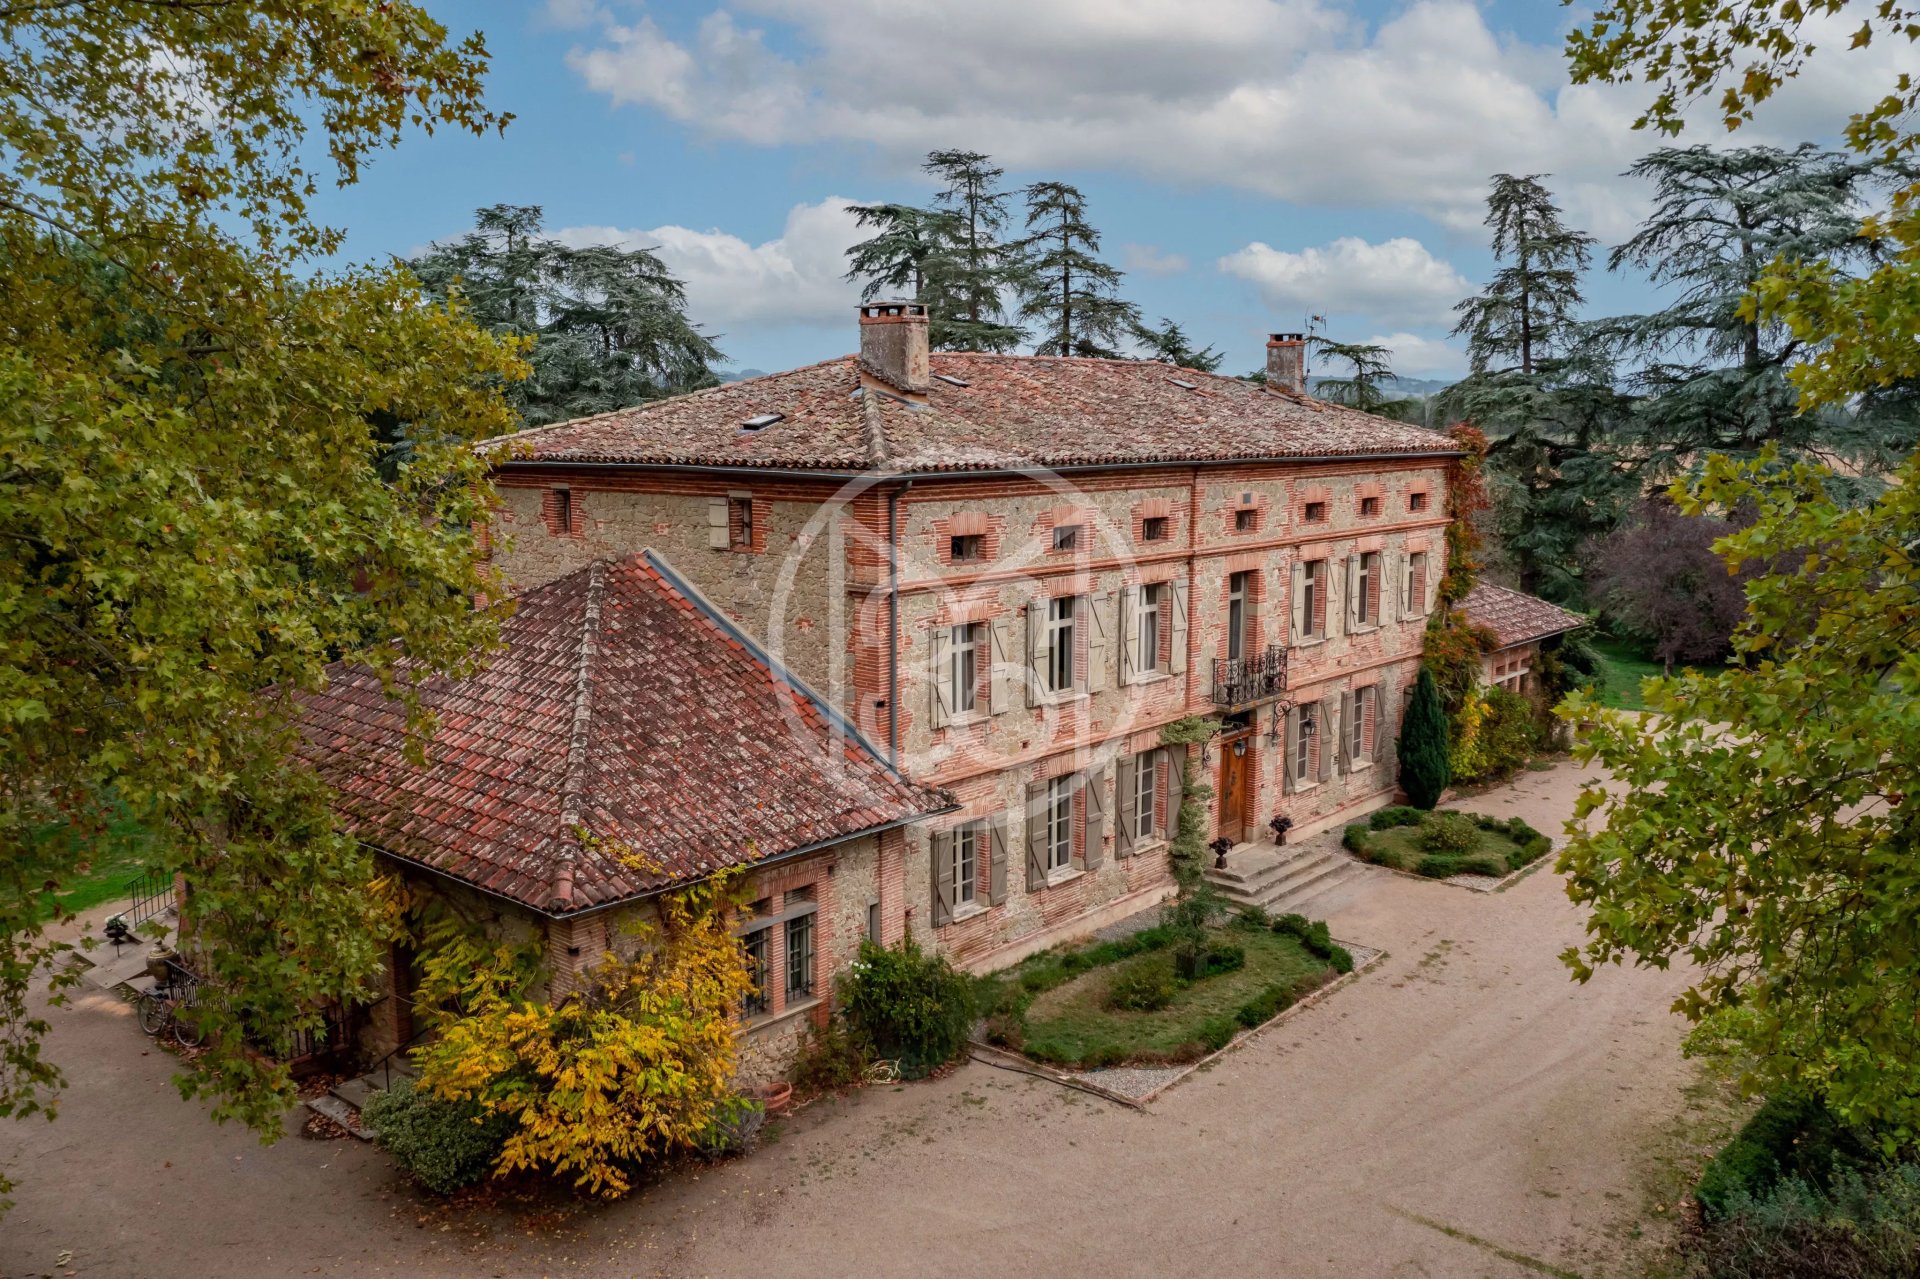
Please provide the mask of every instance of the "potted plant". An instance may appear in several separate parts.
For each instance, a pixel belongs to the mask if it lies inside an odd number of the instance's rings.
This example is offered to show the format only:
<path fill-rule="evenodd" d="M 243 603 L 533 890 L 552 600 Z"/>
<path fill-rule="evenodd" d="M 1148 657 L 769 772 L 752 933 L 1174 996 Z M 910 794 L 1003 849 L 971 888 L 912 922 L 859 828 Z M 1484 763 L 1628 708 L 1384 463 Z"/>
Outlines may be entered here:
<path fill-rule="evenodd" d="M 1286 837 L 1293 825 L 1292 819 L 1284 815 L 1275 815 L 1268 824 L 1273 833 L 1275 845 L 1285 845 Z"/>

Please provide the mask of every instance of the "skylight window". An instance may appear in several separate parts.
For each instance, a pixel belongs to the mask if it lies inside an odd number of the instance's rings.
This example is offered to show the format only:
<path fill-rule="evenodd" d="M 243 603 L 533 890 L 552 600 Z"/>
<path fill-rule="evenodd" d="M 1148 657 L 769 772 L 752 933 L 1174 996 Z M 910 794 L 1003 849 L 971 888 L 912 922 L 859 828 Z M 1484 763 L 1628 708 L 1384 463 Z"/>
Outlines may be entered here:
<path fill-rule="evenodd" d="M 745 420 L 742 424 L 742 429 L 746 431 L 759 431 L 782 420 L 786 415 L 776 412 L 755 415 Z"/>
<path fill-rule="evenodd" d="M 958 377 L 942 373 L 936 373 L 932 375 L 937 379 L 957 387 L 968 387 L 969 383 L 965 380 Z"/>
<path fill-rule="evenodd" d="M 1167 380 L 1174 385 L 1189 390 L 1198 390 L 1197 383 L 1182 379 L 1169 377 Z"/>

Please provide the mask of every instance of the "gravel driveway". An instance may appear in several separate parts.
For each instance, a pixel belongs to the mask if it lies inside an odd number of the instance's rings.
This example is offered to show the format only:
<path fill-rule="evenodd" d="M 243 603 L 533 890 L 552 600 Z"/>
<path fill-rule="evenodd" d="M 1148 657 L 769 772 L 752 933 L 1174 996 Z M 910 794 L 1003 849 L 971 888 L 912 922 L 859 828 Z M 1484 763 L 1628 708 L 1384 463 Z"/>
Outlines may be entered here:
<path fill-rule="evenodd" d="M 1665 1010 L 1684 978 L 1654 971 L 1605 971 L 1586 987 L 1572 985 L 1554 956 L 1581 936 L 1581 921 L 1548 866 L 1493 896 L 1374 872 L 1316 902 L 1337 935 L 1385 948 L 1390 956 L 1360 981 L 1178 1085 L 1143 1113 L 974 1062 L 939 1082 L 876 1090 L 807 1110 L 750 1159 L 668 1180 L 612 1208 L 503 1206 L 488 1212 L 449 1209 L 398 1185 L 377 1151 L 354 1142 L 290 1138 L 271 1148 L 207 1122 L 168 1085 L 169 1059 L 147 1047 L 127 1012 L 102 997 L 54 1015 L 53 1052 L 73 1082 L 57 1123 L 0 1124 L 0 1160 L 20 1183 L 15 1209 L 0 1221 L 0 1277 L 71 1274 L 168 1279 L 321 1275 L 985 1275 L 1594 1276 L 1627 1273 L 1624 1242 L 1641 1210 L 1637 1152 L 1682 1105 L 1681 1024 Z M 1467 804 L 1559 831 L 1580 775 L 1565 764 Z"/>

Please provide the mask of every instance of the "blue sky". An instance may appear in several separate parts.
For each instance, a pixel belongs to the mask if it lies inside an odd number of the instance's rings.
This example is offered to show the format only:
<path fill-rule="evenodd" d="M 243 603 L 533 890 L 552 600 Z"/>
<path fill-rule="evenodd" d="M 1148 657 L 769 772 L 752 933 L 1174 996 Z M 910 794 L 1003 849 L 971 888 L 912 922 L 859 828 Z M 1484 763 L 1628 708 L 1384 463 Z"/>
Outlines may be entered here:
<path fill-rule="evenodd" d="M 1005 164 L 1009 185 L 1056 177 L 1082 187 L 1109 259 L 1128 270 L 1125 295 L 1226 351 L 1228 372 L 1257 367 L 1266 330 L 1299 327 L 1308 310 L 1326 315 L 1332 337 L 1388 342 L 1408 375 L 1456 376 L 1464 361 L 1446 335 L 1450 306 L 1490 272 L 1478 205 L 1491 172 L 1549 172 L 1570 219 L 1613 244 L 1630 232 L 1646 193 L 1619 173 L 1655 141 L 1629 128 L 1647 90 L 1569 86 L 1559 48 L 1576 12 L 1545 0 L 1358 2 L 1324 0 L 622 0 L 426 1 L 457 34 L 482 29 L 494 57 L 488 100 L 518 117 L 502 136 L 413 138 L 319 204 L 322 217 L 349 230 L 345 255 L 360 260 L 405 253 L 469 227 L 473 208 L 497 202 L 543 205 L 549 230 L 575 242 L 610 240 L 656 247 L 688 284 L 694 317 L 718 335 L 731 367 L 783 368 L 850 350 L 856 288 L 837 279 L 853 231 L 845 201 L 924 200 L 932 193 L 916 164 L 934 146 L 982 149 Z M 1886 84 L 1903 49 L 1843 53 L 1840 39 L 1740 140 L 1785 142 L 1832 135 L 1867 87 Z M 1644 309 L 1654 301 L 1639 281 L 1595 273 L 1588 292 L 1597 313 Z M 1704 118 L 1685 140 L 1718 141 L 1725 134 Z"/>

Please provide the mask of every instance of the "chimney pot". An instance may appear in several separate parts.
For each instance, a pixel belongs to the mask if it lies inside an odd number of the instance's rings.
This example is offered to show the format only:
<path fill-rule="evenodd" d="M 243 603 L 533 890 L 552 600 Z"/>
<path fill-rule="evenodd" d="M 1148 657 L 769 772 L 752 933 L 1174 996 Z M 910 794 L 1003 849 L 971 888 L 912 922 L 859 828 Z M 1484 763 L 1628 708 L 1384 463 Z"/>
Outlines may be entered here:
<path fill-rule="evenodd" d="M 1269 388 L 1296 394 L 1306 394 L 1306 339 L 1304 333 L 1272 333 L 1267 344 L 1266 384 Z"/>
<path fill-rule="evenodd" d="M 926 305 L 916 301 L 884 300 L 865 303 L 860 307 L 860 362 L 864 371 L 894 391 L 916 398 L 924 395 L 930 386 L 929 323 Z"/>

